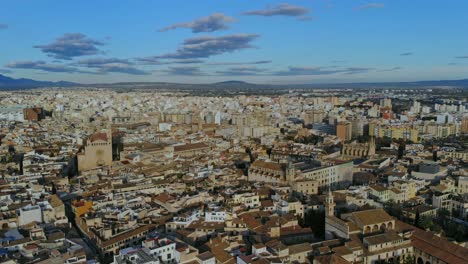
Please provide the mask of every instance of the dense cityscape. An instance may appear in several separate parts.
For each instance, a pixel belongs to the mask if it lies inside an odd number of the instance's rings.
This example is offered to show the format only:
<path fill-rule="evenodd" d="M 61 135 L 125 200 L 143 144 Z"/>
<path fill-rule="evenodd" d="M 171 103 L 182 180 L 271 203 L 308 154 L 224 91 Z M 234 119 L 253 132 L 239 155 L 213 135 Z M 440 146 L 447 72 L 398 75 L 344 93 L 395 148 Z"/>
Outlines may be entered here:
<path fill-rule="evenodd" d="M 276 95 L 251 94 L 209 97 L 197 95 L 197 90 L 188 91 L 143 89 L 125 92 L 109 89 L 81 88 L 46 88 L 0 93 L 1 144 L 0 155 L 1 187 L 2 263 L 299 263 L 419 263 L 464 263 L 468 255 L 468 176 L 467 165 L 468 103 L 464 89 L 435 89 L 428 94 L 409 89 L 330 90 L 326 89 L 286 90 Z"/>
<path fill-rule="evenodd" d="M 0 264 L 468 264 L 468 64 L 468 1 L 402 0 L 235 0 L 98 0 L 1 0 L 0 8 Z"/>

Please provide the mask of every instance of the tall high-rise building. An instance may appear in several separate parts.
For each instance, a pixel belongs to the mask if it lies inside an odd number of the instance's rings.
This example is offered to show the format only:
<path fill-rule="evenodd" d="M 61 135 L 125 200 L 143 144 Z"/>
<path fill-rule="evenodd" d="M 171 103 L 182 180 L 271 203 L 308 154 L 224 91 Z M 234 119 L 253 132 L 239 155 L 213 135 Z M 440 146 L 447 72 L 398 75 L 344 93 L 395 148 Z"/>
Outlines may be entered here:
<path fill-rule="evenodd" d="M 338 123 L 336 127 L 336 133 L 337 137 L 344 141 L 350 140 L 352 137 L 352 126 L 350 122 L 346 121 L 338 122 Z"/>
<path fill-rule="evenodd" d="M 464 133 L 468 133 L 468 117 L 465 117 L 462 121 L 462 125 L 461 132 Z"/>
<path fill-rule="evenodd" d="M 354 138 L 368 134 L 368 121 L 364 118 L 356 118 L 351 121 L 352 129 L 352 137 Z"/>
<path fill-rule="evenodd" d="M 414 142 L 419 142 L 419 132 L 417 128 L 415 128 L 408 124 L 391 125 L 387 124 L 382 124 L 378 122 L 369 122 L 369 135 L 377 138 L 381 138 L 385 137 L 389 138 L 400 139 L 410 140 Z"/>
<path fill-rule="evenodd" d="M 416 101 L 413 101 L 413 104 L 411 108 L 410 107 L 410 112 L 416 113 L 420 113 L 421 111 L 421 106 L 420 102 Z"/>
<path fill-rule="evenodd" d="M 325 113 L 322 111 L 312 110 L 314 111 L 307 111 L 303 113 L 301 117 L 303 118 L 305 126 L 306 125 L 308 125 L 316 123 L 321 123 L 323 120 L 325 116 Z"/>
<path fill-rule="evenodd" d="M 388 108 L 392 109 L 392 100 L 389 98 L 383 98 L 385 99 L 381 99 L 380 102 L 380 107 L 383 108 Z"/>

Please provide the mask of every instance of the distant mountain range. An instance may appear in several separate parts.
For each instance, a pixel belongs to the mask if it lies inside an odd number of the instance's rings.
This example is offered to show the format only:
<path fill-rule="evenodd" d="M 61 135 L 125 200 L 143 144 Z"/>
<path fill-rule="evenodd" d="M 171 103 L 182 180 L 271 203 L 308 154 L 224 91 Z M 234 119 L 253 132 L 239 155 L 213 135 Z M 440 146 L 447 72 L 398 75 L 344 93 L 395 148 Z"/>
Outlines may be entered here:
<path fill-rule="evenodd" d="M 360 88 L 383 87 L 381 88 L 390 87 L 388 88 L 395 87 L 419 88 L 426 87 L 451 87 L 468 88 L 468 79 L 461 79 L 459 80 L 431 80 L 425 81 L 403 82 L 377 82 L 359 83 L 355 83 L 329 84 L 318 84 L 315 86 L 336 86 L 352 88 Z"/>
<path fill-rule="evenodd" d="M 132 82 L 118 83 L 96 84 L 84 84 L 62 81 L 57 82 L 32 80 L 23 78 L 17 79 L 5 76 L 0 74 L 0 90 L 14 90 L 35 88 L 44 87 L 70 87 L 77 86 L 110 88 L 114 87 L 123 88 L 127 87 L 142 88 L 140 87 L 169 88 L 191 88 L 195 89 L 200 87 L 209 88 L 260 88 L 264 89 L 271 88 L 355 88 L 419 88 L 442 87 L 449 87 L 468 88 L 468 79 L 454 80 L 439 80 L 427 81 L 405 82 L 379 82 L 357 83 L 332 83 L 300 84 L 280 85 L 258 84 L 249 83 L 241 81 L 233 80 L 208 84 L 185 84 L 161 82 Z"/>
<path fill-rule="evenodd" d="M 56 82 L 44 81 L 40 81 L 29 79 L 24 78 L 16 79 L 9 77 L 0 74 L 0 89 L 7 90 L 25 89 L 32 88 L 42 87 L 55 86 L 65 87 L 70 86 L 75 86 L 79 84 L 69 82 L 62 81 Z"/>
<path fill-rule="evenodd" d="M 229 80 L 230 81 L 226 81 L 214 83 L 214 85 L 228 85 L 226 86 L 233 85 L 251 85 L 251 83 L 248 83 L 243 81 Z"/>

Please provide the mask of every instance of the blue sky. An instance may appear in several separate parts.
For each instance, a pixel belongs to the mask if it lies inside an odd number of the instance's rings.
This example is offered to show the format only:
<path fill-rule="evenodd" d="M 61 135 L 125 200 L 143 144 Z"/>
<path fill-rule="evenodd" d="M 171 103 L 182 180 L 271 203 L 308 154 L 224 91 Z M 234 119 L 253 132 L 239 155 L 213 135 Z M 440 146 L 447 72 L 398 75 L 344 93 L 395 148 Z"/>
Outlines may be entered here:
<path fill-rule="evenodd" d="M 0 74 L 18 78 L 30 78 L 42 80 L 62 80 L 86 83 L 132 81 L 160 81 L 194 83 L 205 83 L 228 80 L 241 80 L 258 83 L 314 83 L 380 81 L 401 81 L 468 78 L 468 15 L 468 1 L 402 0 L 374 1 L 348 0 L 292 0 L 288 1 L 238 0 L 101 0 L 97 1 L 29 0 L 3 0 L 0 10 Z"/>

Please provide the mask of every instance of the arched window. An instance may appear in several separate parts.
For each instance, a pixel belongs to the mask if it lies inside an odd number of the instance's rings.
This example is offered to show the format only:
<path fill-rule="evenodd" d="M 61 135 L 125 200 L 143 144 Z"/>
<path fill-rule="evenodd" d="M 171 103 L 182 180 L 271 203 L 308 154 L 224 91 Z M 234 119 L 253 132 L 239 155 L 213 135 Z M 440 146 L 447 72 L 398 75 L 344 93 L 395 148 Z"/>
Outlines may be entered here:
<path fill-rule="evenodd" d="M 385 231 L 386 229 L 386 225 L 385 224 L 381 224 L 379 229 L 381 230 L 379 231 Z"/>
<path fill-rule="evenodd" d="M 370 233 L 371 231 L 371 227 L 370 226 L 366 226 L 365 229 L 365 233 Z"/>
<path fill-rule="evenodd" d="M 387 230 L 392 230 L 393 228 L 393 223 L 392 222 L 388 222 L 387 225 Z"/>
<path fill-rule="evenodd" d="M 373 232 L 377 232 L 379 230 L 379 226 L 377 224 L 373 226 L 372 231 Z"/>
<path fill-rule="evenodd" d="M 417 262 L 417 264 L 424 264 L 424 262 L 421 257 L 418 257 Z"/>

